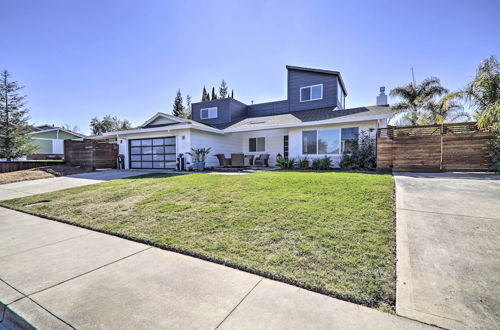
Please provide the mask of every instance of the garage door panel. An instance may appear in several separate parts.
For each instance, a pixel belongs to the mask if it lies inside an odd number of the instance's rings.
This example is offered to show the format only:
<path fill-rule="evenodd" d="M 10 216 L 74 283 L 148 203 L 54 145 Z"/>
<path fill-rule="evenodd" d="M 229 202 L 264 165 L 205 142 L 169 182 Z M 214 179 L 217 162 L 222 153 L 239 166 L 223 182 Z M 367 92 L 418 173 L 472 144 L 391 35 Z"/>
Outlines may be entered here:
<path fill-rule="evenodd" d="M 176 156 L 176 141 L 175 137 L 158 137 L 160 138 L 142 139 L 135 139 L 129 140 L 130 160 L 130 168 L 147 168 L 152 169 L 175 168 Z"/>

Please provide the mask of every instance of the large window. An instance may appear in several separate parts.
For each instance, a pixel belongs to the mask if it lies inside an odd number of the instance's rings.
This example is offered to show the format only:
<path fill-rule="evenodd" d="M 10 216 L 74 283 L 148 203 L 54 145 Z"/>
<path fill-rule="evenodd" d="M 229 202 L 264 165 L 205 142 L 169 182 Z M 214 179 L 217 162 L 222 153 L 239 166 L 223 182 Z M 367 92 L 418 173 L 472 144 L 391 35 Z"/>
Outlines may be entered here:
<path fill-rule="evenodd" d="M 265 137 L 258 137 L 256 138 L 249 138 L 249 152 L 265 152 Z"/>
<path fill-rule="evenodd" d="M 340 83 L 337 84 L 338 98 L 338 107 L 342 109 L 345 109 L 345 94 Z"/>
<path fill-rule="evenodd" d="M 339 154 L 345 151 L 348 152 L 352 150 L 352 144 L 358 137 L 358 127 L 353 127 L 349 128 L 336 128 L 320 130 L 311 130 L 302 132 L 303 142 L 303 154 Z"/>
<path fill-rule="evenodd" d="M 320 85 L 316 85 L 304 87 L 300 88 L 300 101 L 303 102 L 310 101 L 319 100 L 323 98 L 323 84 L 318 84 Z"/>
<path fill-rule="evenodd" d="M 353 127 L 349 128 L 342 128 L 341 131 L 342 140 L 341 141 L 341 152 L 351 152 L 353 144 L 357 141 L 359 133 L 359 128 L 357 127 Z"/>
<path fill-rule="evenodd" d="M 210 108 L 206 108 L 200 109 L 200 118 L 203 119 L 208 119 L 217 118 L 218 114 L 217 107 L 212 107 Z"/>

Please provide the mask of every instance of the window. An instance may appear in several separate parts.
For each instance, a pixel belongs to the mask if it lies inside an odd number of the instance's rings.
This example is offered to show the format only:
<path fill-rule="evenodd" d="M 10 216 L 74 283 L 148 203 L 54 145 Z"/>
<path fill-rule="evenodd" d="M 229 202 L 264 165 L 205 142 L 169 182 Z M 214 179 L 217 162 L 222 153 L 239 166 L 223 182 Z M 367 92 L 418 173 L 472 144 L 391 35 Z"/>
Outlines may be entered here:
<path fill-rule="evenodd" d="M 200 118 L 203 119 L 208 119 L 217 118 L 218 114 L 217 107 L 213 107 L 211 108 L 206 108 L 200 109 Z"/>
<path fill-rule="evenodd" d="M 315 131 L 303 131 L 303 154 L 317 154 L 317 131 L 313 130 Z"/>
<path fill-rule="evenodd" d="M 352 148 L 353 141 L 356 141 L 358 134 L 358 127 L 354 127 L 350 128 L 343 128 L 341 129 L 337 128 L 318 130 L 302 131 L 303 139 L 303 154 L 341 154 L 345 149 L 348 153 Z"/>
<path fill-rule="evenodd" d="M 265 137 L 260 137 L 256 138 L 249 138 L 249 152 L 264 152 L 265 150 Z"/>
<path fill-rule="evenodd" d="M 319 85 L 315 85 L 311 86 L 303 87 L 300 88 L 300 102 L 319 100 L 323 98 L 323 86 L 324 85 L 320 84 Z"/>
<path fill-rule="evenodd" d="M 359 129 L 358 127 L 353 127 L 349 128 L 342 128 L 341 131 L 342 140 L 341 143 L 341 152 L 348 152 L 348 153 L 352 152 L 352 148 L 353 144 L 358 139 Z"/>
<path fill-rule="evenodd" d="M 319 130 L 318 133 L 318 154 L 339 154 L 340 140 L 340 129 L 334 128 L 335 129 Z"/>
<path fill-rule="evenodd" d="M 339 81 L 337 85 L 338 99 L 338 108 L 345 109 L 345 94 Z"/>

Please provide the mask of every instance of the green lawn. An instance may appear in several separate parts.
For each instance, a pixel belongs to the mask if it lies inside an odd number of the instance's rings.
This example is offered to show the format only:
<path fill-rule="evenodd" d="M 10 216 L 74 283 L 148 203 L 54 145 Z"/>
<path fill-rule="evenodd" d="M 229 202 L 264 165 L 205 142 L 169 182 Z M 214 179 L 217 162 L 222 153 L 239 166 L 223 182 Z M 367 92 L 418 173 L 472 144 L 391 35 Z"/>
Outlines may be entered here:
<path fill-rule="evenodd" d="M 395 227 L 393 209 L 393 183 L 390 175 L 331 172 L 261 172 L 256 174 L 234 176 L 197 174 L 183 175 L 153 175 L 119 180 L 0 202 L 1 205 L 40 215 L 73 222 L 93 228 L 122 234 L 160 244 L 167 247 L 196 254 L 248 270 L 248 269 L 338 297 L 375 307 L 395 305 Z"/>

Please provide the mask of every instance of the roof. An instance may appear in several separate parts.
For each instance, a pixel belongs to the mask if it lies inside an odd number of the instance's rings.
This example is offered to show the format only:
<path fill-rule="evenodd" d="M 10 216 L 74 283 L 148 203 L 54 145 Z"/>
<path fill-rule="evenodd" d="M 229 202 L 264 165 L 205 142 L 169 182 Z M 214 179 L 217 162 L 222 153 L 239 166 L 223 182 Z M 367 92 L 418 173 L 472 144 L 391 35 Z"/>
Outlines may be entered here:
<path fill-rule="evenodd" d="M 86 136 L 80 133 L 75 132 L 64 128 L 56 127 L 49 125 L 40 125 L 42 126 L 33 127 L 32 132 L 28 133 L 31 134 L 36 134 L 53 131 L 62 131 L 75 136 L 82 138 L 86 137 Z"/>
<path fill-rule="evenodd" d="M 347 95 L 347 91 L 341 75 L 339 71 L 337 71 L 321 69 L 310 68 L 297 66 L 286 65 L 287 70 L 293 70 L 311 72 L 327 74 L 335 75 L 339 77 L 339 80 L 345 95 Z"/>
<path fill-rule="evenodd" d="M 335 110 L 331 107 L 297 111 L 289 113 L 275 115 L 251 117 L 247 117 L 234 122 L 223 124 L 215 124 L 209 125 L 196 121 L 188 119 L 184 119 L 180 122 L 174 124 L 155 127 L 138 127 L 119 131 L 102 133 L 103 135 L 94 138 L 102 138 L 115 135 L 132 134 L 165 130 L 192 129 L 196 129 L 220 134 L 224 134 L 224 132 L 266 129 L 281 127 L 288 127 L 310 125 L 318 125 L 338 122 L 342 122 L 370 120 L 386 118 L 390 118 L 393 114 L 389 106 L 369 106 L 340 110 Z"/>
<path fill-rule="evenodd" d="M 235 122 L 222 125 L 215 125 L 217 128 L 227 130 L 264 129 L 270 126 L 289 125 L 338 119 L 344 121 L 351 121 L 362 120 L 366 117 L 384 117 L 388 118 L 393 116 L 389 106 L 368 106 L 341 110 L 333 110 L 331 107 L 297 111 L 283 114 L 267 116 L 249 117 Z"/>
<path fill-rule="evenodd" d="M 161 112 L 157 112 L 157 113 L 143 124 L 140 126 L 142 127 L 146 126 L 155 120 L 159 117 L 163 117 L 173 121 L 177 123 L 186 122 L 189 120 L 187 119 L 178 117 Z"/>

